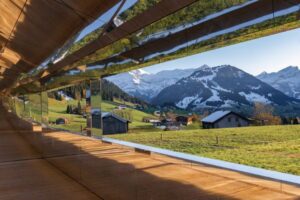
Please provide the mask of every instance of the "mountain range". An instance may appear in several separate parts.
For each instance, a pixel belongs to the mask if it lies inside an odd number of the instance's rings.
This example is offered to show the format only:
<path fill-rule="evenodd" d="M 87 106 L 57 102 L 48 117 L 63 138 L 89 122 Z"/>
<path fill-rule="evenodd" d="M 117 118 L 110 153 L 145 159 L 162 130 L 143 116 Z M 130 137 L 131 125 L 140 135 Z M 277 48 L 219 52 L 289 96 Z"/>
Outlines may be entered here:
<path fill-rule="evenodd" d="M 281 91 L 287 95 L 295 98 L 300 99 L 300 71 L 298 67 L 296 66 L 289 66 L 277 72 L 269 73 L 264 72 L 257 76 L 257 78 L 267 83 L 273 87 Z"/>
<path fill-rule="evenodd" d="M 150 73 L 140 69 L 136 70 L 105 78 L 115 84 L 127 93 L 143 100 L 149 102 L 163 89 L 173 84 L 174 84 L 182 78 L 186 77 L 192 74 L 196 69 L 183 69 L 167 70 L 159 72 L 155 74 Z"/>
<path fill-rule="evenodd" d="M 300 102 L 300 100 L 295 99 L 286 95 L 267 84 L 261 81 L 255 77 L 235 67 L 228 65 L 222 65 L 224 66 L 212 67 L 202 67 L 189 76 L 184 78 L 183 78 L 174 84 L 163 89 L 152 101 L 153 104 L 162 106 L 167 105 L 172 105 L 182 109 L 195 110 L 205 108 L 220 108 L 250 106 L 255 102 L 260 102 L 266 104 L 272 104 L 278 106 L 284 106 L 296 104 Z"/>
<path fill-rule="evenodd" d="M 289 107 L 300 104 L 299 95 L 300 88 L 298 83 L 300 82 L 296 77 L 300 77 L 299 69 L 296 67 L 288 67 L 278 72 L 269 74 L 263 73 L 255 77 L 233 66 L 225 65 L 214 67 L 210 67 L 206 65 L 199 68 L 163 71 L 155 74 L 149 73 L 143 70 L 137 70 L 107 78 L 114 83 L 127 93 L 147 101 L 155 105 L 168 105 L 175 106 L 182 109 L 195 110 L 206 108 L 238 108 L 251 107 L 255 101 L 273 105 L 279 107 Z"/>

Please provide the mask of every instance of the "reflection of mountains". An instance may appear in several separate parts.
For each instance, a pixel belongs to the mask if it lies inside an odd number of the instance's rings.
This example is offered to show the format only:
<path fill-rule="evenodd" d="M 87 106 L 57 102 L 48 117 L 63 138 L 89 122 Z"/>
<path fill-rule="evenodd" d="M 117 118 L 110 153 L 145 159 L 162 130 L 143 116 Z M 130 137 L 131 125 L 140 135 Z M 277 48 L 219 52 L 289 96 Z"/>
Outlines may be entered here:
<path fill-rule="evenodd" d="M 196 69 L 186 69 L 184 70 L 177 70 L 161 71 L 156 74 L 152 74 L 147 72 L 143 70 L 135 70 L 128 73 L 124 73 L 114 76 L 106 78 L 115 84 L 127 93 L 144 100 L 149 102 L 153 98 L 163 89 L 175 83 L 182 78 L 191 75 Z"/>

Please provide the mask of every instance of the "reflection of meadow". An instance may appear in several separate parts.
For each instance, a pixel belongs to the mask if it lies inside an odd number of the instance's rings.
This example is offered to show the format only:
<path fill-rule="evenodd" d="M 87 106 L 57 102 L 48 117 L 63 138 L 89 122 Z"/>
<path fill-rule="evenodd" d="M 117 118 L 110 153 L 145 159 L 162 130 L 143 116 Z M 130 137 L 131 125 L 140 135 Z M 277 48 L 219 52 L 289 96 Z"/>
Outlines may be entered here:
<path fill-rule="evenodd" d="M 25 97 L 22 96 L 23 99 L 19 98 L 14 99 L 14 102 L 17 115 L 23 118 L 32 120 L 37 122 L 41 122 L 42 120 L 42 113 L 46 113 L 47 113 L 47 99 L 45 95 L 47 93 L 43 93 L 43 98 L 38 94 L 32 94 Z M 44 117 L 45 121 L 47 119 L 47 115 L 45 114 Z M 40 101 L 43 100 L 43 102 Z"/>
<path fill-rule="evenodd" d="M 121 113 L 122 112 L 127 113 L 123 115 L 127 118 L 126 116 L 128 116 L 128 120 L 132 121 L 129 124 L 129 132 L 130 132 L 151 131 L 156 130 L 153 126 L 153 125 L 148 123 L 142 122 L 143 118 L 146 117 L 153 117 L 153 115 L 137 110 L 133 108 L 134 104 L 129 102 L 119 101 L 121 100 L 114 99 L 114 102 L 110 101 L 103 101 L 101 106 L 102 106 L 103 113 L 104 112 L 112 112 L 115 114 L 120 115 Z M 124 111 L 119 111 L 117 106 L 125 104 L 127 107 Z"/>
<path fill-rule="evenodd" d="M 53 99 L 49 98 L 49 118 L 50 126 L 55 128 L 59 128 L 67 130 L 76 132 L 80 132 L 82 128 L 86 128 L 86 119 L 81 115 L 67 114 L 66 110 L 68 105 L 78 106 L 78 101 L 74 100 L 65 101 L 67 100 L 60 101 Z M 131 123 L 129 125 L 129 132 L 153 131 L 157 129 L 155 129 L 152 124 L 143 122 L 141 121 L 145 117 L 153 117 L 153 115 L 131 108 L 132 104 L 125 102 L 128 107 L 124 112 L 130 113 L 130 118 Z M 112 112 L 118 115 L 118 106 L 123 104 L 124 102 L 117 101 L 115 102 L 103 101 L 97 105 L 100 106 L 101 104 L 101 110 L 104 112 Z M 58 125 L 54 124 L 57 118 L 66 118 L 69 122 L 66 124 Z M 85 106 L 85 99 L 80 102 L 83 110 Z"/>
<path fill-rule="evenodd" d="M 67 113 L 67 106 L 70 105 L 77 106 L 78 102 L 79 101 L 73 100 L 65 101 L 67 100 L 60 101 L 53 99 L 49 98 L 48 100 L 49 112 L 49 118 L 50 126 L 55 128 L 59 128 L 67 130 L 76 132 L 80 132 L 82 128 L 86 128 L 86 120 L 82 115 L 68 114 Z M 69 121 L 68 122 L 67 124 L 57 125 L 55 123 L 56 119 L 60 118 L 65 118 Z M 80 103 L 83 109 L 85 106 L 85 100 L 81 100 Z"/>

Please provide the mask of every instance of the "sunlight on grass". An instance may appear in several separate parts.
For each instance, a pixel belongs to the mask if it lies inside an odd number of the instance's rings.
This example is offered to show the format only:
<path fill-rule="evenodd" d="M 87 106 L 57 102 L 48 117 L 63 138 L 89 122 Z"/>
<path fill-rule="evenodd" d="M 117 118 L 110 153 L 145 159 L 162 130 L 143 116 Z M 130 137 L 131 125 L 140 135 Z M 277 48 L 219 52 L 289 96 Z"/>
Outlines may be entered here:
<path fill-rule="evenodd" d="M 273 126 L 257 127 L 235 128 L 207 130 L 203 129 L 195 130 L 189 130 L 168 132 L 158 131 L 146 133 L 115 135 L 109 136 L 113 138 L 152 146 L 159 147 L 181 152 L 189 153 L 202 156 L 243 164 L 289 173 L 300 175 L 300 125 L 293 126 Z"/>

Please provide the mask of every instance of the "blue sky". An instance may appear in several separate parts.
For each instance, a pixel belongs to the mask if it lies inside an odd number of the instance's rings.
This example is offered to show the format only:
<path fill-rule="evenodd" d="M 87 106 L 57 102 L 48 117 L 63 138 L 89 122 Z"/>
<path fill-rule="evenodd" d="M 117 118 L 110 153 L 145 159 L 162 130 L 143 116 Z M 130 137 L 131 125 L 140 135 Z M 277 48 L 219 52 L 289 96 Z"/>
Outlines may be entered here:
<path fill-rule="evenodd" d="M 256 75 L 264 71 L 269 72 L 274 72 L 289 66 L 300 66 L 300 29 L 296 29 L 294 30 L 245 42 L 239 44 L 226 47 L 191 56 L 167 62 L 144 68 L 147 72 L 155 73 L 164 70 L 179 69 L 192 68 L 196 68 L 206 64 L 212 67 L 225 64 L 229 64 L 239 68 L 251 74 Z"/>
<path fill-rule="evenodd" d="M 121 4 L 119 3 L 116 5 L 111 9 L 96 20 L 85 28 L 82 31 L 76 41 L 80 40 L 82 38 L 89 33 L 95 30 L 99 27 L 103 25 L 104 23 L 108 22 L 119 6 Z M 127 9 L 137 2 L 137 0 L 127 0 L 123 6 L 119 13 Z"/>

